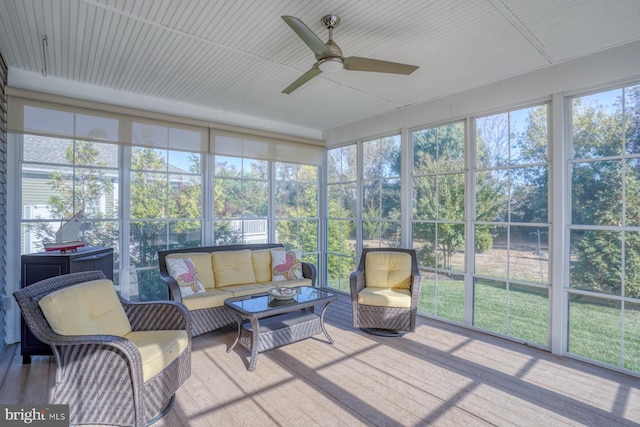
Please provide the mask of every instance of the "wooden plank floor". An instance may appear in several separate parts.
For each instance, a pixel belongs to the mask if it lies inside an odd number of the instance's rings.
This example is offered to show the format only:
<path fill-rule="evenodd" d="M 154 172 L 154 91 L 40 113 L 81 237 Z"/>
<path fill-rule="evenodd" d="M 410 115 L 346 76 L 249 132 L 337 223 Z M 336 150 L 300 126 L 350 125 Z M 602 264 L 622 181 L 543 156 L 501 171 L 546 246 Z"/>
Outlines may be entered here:
<path fill-rule="evenodd" d="M 322 335 L 260 354 L 255 372 L 248 372 L 248 350 L 239 349 L 226 353 L 236 334 L 231 327 L 195 338 L 193 342 L 192 376 L 178 392 L 174 410 L 155 425 L 160 427 L 197 426 L 454 426 L 607 426 L 640 425 L 640 379 L 458 327 L 427 319 L 420 319 L 416 333 L 400 338 L 374 337 L 352 328 L 348 297 L 342 296 L 327 310 L 327 328 L 336 344 L 328 344 Z M 47 356 L 34 357 L 31 365 L 22 365 L 19 346 L 9 346 L 0 359 L 0 403 L 45 403 L 53 391 L 55 363 Z"/>

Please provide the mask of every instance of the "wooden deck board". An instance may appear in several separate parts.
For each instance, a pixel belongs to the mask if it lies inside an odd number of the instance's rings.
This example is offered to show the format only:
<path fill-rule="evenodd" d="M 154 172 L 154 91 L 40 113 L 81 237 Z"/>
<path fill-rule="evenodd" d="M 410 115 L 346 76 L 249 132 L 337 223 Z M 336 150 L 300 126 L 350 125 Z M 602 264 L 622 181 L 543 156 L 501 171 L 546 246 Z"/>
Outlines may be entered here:
<path fill-rule="evenodd" d="M 532 426 L 591 426 L 640 425 L 640 379 L 463 328 L 427 319 L 419 319 L 416 332 L 401 338 L 374 337 L 350 326 L 351 314 L 347 297 L 341 296 L 329 309 L 326 316 L 327 330 L 335 342 L 332 346 L 321 335 L 260 354 L 255 372 L 248 372 L 249 352 L 242 347 L 226 352 L 236 336 L 233 328 L 226 328 L 195 338 L 193 342 L 192 376 L 177 393 L 175 408 L 157 426 L 333 426 L 459 426 L 463 425 Z M 34 356 L 31 365 L 22 365 L 19 346 L 8 346 L 0 358 L 0 403 L 44 403 L 50 398 L 54 383 L 55 364 L 49 356 Z"/>

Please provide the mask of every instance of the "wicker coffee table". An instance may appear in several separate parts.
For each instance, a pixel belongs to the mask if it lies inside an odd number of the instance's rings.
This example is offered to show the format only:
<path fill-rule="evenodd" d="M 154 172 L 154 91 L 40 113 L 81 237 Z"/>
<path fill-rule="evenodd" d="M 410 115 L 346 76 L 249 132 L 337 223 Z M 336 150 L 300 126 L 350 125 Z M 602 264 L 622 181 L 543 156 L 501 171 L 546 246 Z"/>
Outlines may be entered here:
<path fill-rule="evenodd" d="M 338 297 L 333 293 L 320 288 L 303 286 L 299 288 L 301 292 L 289 300 L 277 300 L 267 293 L 236 297 L 225 300 L 225 305 L 237 315 L 238 327 L 238 333 L 234 342 L 226 352 L 232 351 L 238 343 L 252 352 L 248 370 L 253 371 L 256 366 L 258 353 L 308 338 L 323 332 L 330 344 L 334 343 L 324 326 L 324 315 L 329 304 Z M 320 315 L 316 314 L 312 308 L 317 305 L 323 305 Z"/>

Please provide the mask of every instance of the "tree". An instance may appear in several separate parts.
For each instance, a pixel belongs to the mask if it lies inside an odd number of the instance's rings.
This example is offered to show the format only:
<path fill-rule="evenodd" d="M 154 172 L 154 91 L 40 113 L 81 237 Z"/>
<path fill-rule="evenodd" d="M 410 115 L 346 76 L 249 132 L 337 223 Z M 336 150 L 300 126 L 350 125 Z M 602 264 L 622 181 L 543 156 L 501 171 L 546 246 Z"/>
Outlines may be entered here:
<path fill-rule="evenodd" d="M 622 159 L 620 154 L 637 155 L 640 144 L 640 85 L 618 91 L 614 102 L 602 104 L 614 91 L 599 96 L 576 98 L 573 104 L 573 156 L 577 161 L 572 168 L 572 224 L 592 226 L 639 226 L 640 200 L 640 166 L 637 158 Z M 572 243 L 571 286 L 608 294 L 622 295 L 622 274 L 625 279 L 624 296 L 640 297 L 640 239 L 638 233 L 621 229 L 620 231 L 591 230 L 577 230 L 572 233 Z"/>
<path fill-rule="evenodd" d="M 464 164 L 464 127 L 460 122 L 414 133 L 414 174 L 418 175 L 413 182 L 414 197 L 413 220 L 424 220 L 414 222 L 414 241 L 421 241 L 422 245 L 418 250 L 419 262 L 426 266 L 437 266 L 446 269 L 451 269 L 452 256 L 464 246 L 464 227 L 457 226 L 454 222 L 464 221 L 465 197 Z M 436 259 L 436 251 L 439 255 Z"/>

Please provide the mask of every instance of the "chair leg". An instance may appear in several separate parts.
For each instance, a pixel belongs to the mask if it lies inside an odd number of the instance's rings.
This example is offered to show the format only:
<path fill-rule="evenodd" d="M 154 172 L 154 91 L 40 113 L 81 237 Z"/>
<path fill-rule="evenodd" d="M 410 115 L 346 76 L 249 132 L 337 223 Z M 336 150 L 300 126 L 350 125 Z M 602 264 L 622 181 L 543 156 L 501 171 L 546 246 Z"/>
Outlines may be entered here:
<path fill-rule="evenodd" d="M 157 415 L 147 423 L 147 426 L 150 426 L 165 416 L 172 408 L 175 402 L 175 395 L 176 394 L 172 395 L 169 401 L 163 410 Z"/>
<path fill-rule="evenodd" d="M 372 335 L 386 337 L 401 337 L 407 334 L 407 331 L 392 330 L 388 329 L 372 328 L 365 328 L 361 327 L 360 329 L 364 332 Z"/>

